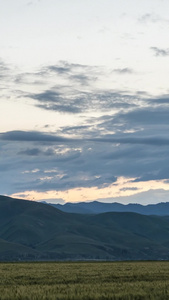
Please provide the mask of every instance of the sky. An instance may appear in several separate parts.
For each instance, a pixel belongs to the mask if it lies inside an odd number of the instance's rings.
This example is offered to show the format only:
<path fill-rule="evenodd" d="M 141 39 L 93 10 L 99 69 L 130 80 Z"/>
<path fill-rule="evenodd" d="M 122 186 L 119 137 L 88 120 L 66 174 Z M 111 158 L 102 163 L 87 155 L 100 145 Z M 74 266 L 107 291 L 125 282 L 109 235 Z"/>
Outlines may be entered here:
<path fill-rule="evenodd" d="M 0 194 L 24 199 L 59 203 L 88 201 L 117 202 L 124 203 L 134 202 L 142 204 L 165 202 L 169 200 L 169 87 L 168 83 L 169 67 L 169 41 L 168 37 L 169 27 L 169 0 L 163 0 L 55 0 L 0 0 L 0 140 Z"/>

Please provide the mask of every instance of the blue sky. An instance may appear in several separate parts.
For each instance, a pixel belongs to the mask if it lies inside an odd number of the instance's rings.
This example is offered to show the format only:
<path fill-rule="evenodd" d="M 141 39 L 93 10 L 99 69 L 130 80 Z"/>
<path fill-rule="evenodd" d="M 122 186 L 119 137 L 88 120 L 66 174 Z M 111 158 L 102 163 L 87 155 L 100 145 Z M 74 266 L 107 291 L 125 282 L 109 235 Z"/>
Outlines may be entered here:
<path fill-rule="evenodd" d="M 169 23 L 169 2 L 165 0 L 118 0 L 80 0 L 38 0 L 7 0 L 1 2 L 0 19 L 0 73 L 1 83 L 0 106 L 1 115 L 0 130 L 0 175 L 1 179 L 0 194 L 34 200 L 45 199 L 52 202 L 83 201 L 99 199 L 103 201 L 136 202 L 144 204 L 168 201 L 169 191 L 169 129 L 169 89 L 168 85 L 169 41 L 168 37 Z"/>

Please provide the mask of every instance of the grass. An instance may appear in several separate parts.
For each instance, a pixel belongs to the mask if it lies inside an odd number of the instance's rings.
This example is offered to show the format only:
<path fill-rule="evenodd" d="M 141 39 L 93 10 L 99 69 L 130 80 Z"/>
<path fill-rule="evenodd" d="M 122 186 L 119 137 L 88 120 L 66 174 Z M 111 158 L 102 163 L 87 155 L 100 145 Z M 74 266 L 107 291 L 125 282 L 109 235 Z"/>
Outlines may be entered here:
<path fill-rule="evenodd" d="M 71 262 L 23 263 L 0 263 L 0 300 L 38 300 L 36 299 L 44 300 L 69 300 L 73 299 L 82 300 L 110 299 L 115 300 L 134 300 L 153 299 L 164 300 L 169 299 L 169 261 L 164 261 L 160 262 Z"/>

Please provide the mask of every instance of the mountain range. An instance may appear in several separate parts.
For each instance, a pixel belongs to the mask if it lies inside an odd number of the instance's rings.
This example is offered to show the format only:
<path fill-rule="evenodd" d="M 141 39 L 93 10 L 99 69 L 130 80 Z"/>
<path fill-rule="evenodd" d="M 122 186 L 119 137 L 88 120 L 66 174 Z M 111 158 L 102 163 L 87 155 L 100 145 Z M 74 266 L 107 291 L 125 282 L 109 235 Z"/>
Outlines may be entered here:
<path fill-rule="evenodd" d="M 169 202 L 163 203 L 144 205 L 136 204 L 132 204 L 124 205 L 119 203 L 113 202 L 115 203 L 106 203 L 95 201 L 91 202 L 87 202 L 71 203 L 67 203 L 63 205 L 59 204 L 53 204 L 49 203 L 49 204 L 62 211 L 70 213 L 91 214 L 96 214 L 110 212 L 132 212 L 141 214 L 146 215 L 157 215 L 162 216 L 169 215 Z M 45 203 L 47 202 L 42 202 Z"/>
<path fill-rule="evenodd" d="M 96 214 L 83 214 L 67 213 L 49 205 L 32 201 L 21 200 L 3 196 L 0 196 L 0 261 L 59 260 L 156 260 L 161 260 L 169 259 L 169 216 L 148 216 L 130 212 L 111 212 Z"/>

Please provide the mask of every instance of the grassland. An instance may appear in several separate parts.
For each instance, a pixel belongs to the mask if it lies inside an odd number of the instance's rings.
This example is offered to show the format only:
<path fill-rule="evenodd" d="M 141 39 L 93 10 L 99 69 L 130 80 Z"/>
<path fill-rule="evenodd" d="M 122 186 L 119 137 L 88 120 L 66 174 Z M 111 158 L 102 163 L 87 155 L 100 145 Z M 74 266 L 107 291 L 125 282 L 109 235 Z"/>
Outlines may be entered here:
<path fill-rule="evenodd" d="M 11 300 L 15 299 L 26 300 L 45 300 L 64 299 L 91 300 L 100 299 L 129 300 L 134 299 L 138 300 L 147 299 L 169 299 L 169 262 L 161 262 L 83 262 L 45 263 L 0 263 L 0 300 Z"/>

